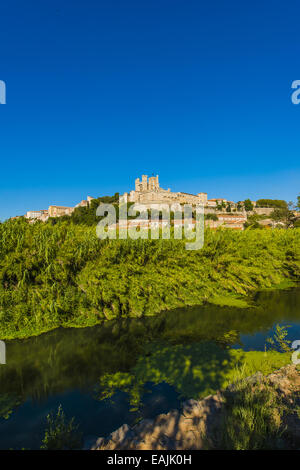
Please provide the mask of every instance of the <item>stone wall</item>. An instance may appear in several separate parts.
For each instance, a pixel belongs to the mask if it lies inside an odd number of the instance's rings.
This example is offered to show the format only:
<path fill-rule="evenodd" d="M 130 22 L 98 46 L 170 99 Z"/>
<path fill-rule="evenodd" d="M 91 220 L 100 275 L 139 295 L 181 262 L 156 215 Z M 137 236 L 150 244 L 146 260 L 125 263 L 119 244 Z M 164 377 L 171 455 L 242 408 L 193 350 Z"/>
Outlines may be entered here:
<path fill-rule="evenodd" d="M 274 208 L 263 208 L 255 207 L 253 213 L 255 213 L 261 215 L 267 215 L 269 216 L 274 210 Z"/>

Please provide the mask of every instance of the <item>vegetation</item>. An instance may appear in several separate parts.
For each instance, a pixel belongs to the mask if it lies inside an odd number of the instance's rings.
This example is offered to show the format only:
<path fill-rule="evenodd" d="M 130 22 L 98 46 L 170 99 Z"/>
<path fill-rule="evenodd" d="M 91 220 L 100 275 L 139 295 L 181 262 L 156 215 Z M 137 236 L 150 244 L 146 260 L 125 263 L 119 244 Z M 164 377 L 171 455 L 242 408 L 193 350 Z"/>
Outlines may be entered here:
<path fill-rule="evenodd" d="M 82 445 L 82 435 L 78 431 L 78 425 L 76 425 L 74 421 L 74 417 L 68 422 L 66 419 L 64 412 L 60 404 L 57 413 L 55 417 L 50 413 L 47 417 L 47 421 L 48 427 L 46 428 L 45 435 L 42 441 L 41 449 L 46 450 L 71 450 L 80 449 Z"/>
<path fill-rule="evenodd" d="M 283 366 L 290 363 L 290 354 L 284 354 L 274 351 L 263 352 L 259 351 L 245 352 L 239 349 L 231 349 L 215 343 L 202 342 L 190 344 L 168 345 L 160 343 L 150 344 L 146 347 L 144 355 L 139 357 L 134 367 L 128 372 L 119 371 L 112 374 L 106 374 L 101 377 L 99 383 L 99 399 L 111 398 L 119 389 L 127 393 L 133 410 L 140 409 L 143 395 L 147 392 L 147 384 L 152 383 L 156 384 L 164 382 L 174 387 L 182 399 L 191 398 L 198 399 L 214 393 L 218 390 L 224 389 L 233 382 L 252 375 L 259 371 L 266 375 Z M 233 334 L 232 339 L 233 344 L 236 339 Z"/>
<path fill-rule="evenodd" d="M 203 250 L 187 251 L 183 240 L 99 240 L 96 236 L 95 227 L 60 222 L 55 225 L 38 223 L 30 224 L 20 219 L 0 224 L 0 339 L 31 336 L 61 326 L 84 326 L 93 325 L 105 319 L 134 316 L 153 315 L 163 310 L 198 304 L 218 298 L 233 299 L 245 297 L 254 290 L 273 287 L 285 281 L 298 281 L 300 273 L 300 233 L 299 229 L 288 231 L 253 231 L 237 232 L 228 230 L 206 231 Z"/>
<path fill-rule="evenodd" d="M 66 215 L 58 218 L 48 218 L 47 224 L 53 225 L 57 224 L 66 223 L 70 223 L 78 225 L 82 225 L 93 226 L 99 222 L 101 218 L 95 215 L 98 207 L 100 203 L 110 204 L 114 204 L 117 210 L 119 203 L 119 193 L 115 193 L 115 196 L 105 196 L 94 199 L 86 206 L 81 207 L 77 207 L 74 211 L 70 216 Z"/>
<path fill-rule="evenodd" d="M 247 217 L 247 221 L 244 224 L 244 228 L 257 229 L 262 229 L 263 227 L 259 222 L 262 220 L 267 218 L 267 216 L 254 213 L 255 214 L 250 215 Z"/>
<path fill-rule="evenodd" d="M 280 326 L 278 323 L 275 328 L 275 332 L 273 336 L 273 337 L 267 339 L 268 344 L 270 344 L 272 349 L 282 352 L 290 352 L 291 350 L 291 346 L 290 348 L 291 341 L 286 339 L 287 335 L 288 337 L 288 332 L 287 328 L 290 328 L 290 326 Z"/>
<path fill-rule="evenodd" d="M 281 209 L 274 209 L 272 213 L 270 214 L 270 218 L 276 222 L 281 222 L 285 228 L 289 228 L 294 226 L 294 225 L 297 221 L 295 215 L 293 211 L 287 208 L 283 208 Z"/>
<path fill-rule="evenodd" d="M 250 199 L 247 199 L 243 201 L 243 205 L 245 210 L 248 212 L 252 211 L 254 207 Z"/>
<path fill-rule="evenodd" d="M 271 287 L 286 280 L 298 280 L 300 271 L 300 230 L 271 232 L 263 231 L 242 232 L 238 233 L 226 230 L 214 232 L 206 230 L 204 249 L 197 251 L 185 251 L 185 242 L 180 240 L 99 240 L 93 227 L 62 223 L 53 226 L 45 224 L 29 224 L 21 219 L 0 224 L 0 338 L 26 337 L 61 326 L 82 326 L 93 325 L 104 319 L 133 316 L 152 315 L 163 310 L 189 305 L 196 305 L 219 296 L 229 298 L 248 295 L 253 290 Z"/>
<path fill-rule="evenodd" d="M 0 396 L 0 418 L 8 419 L 11 415 L 15 407 L 16 408 L 21 402 L 21 401 L 18 397 L 17 398 L 13 392 L 12 394 L 6 393 L 1 393 Z"/>
<path fill-rule="evenodd" d="M 288 207 L 288 206 L 287 202 L 283 200 L 267 199 L 260 199 L 256 201 L 256 207 L 264 207 L 280 209 L 287 209 Z"/>
<path fill-rule="evenodd" d="M 30 338 L 24 341 L 9 341 L 7 345 L 9 358 L 5 367 L 0 367 L 0 417 L 8 416 L 30 397 L 39 402 L 46 402 L 48 396 L 61 394 L 67 390 L 78 389 L 85 390 L 86 383 L 97 383 L 100 377 L 113 376 L 117 373 L 131 373 L 141 355 L 145 358 L 149 365 L 149 353 L 153 352 L 161 363 L 160 375 L 166 377 L 168 368 L 163 363 L 162 346 L 188 345 L 193 343 L 212 342 L 224 348 L 233 344 L 242 345 L 242 337 L 252 335 L 258 331 L 268 331 L 274 323 L 282 321 L 282 314 L 292 322 L 297 322 L 299 318 L 299 309 L 300 293 L 298 289 L 283 291 L 277 290 L 260 292 L 256 297 L 256 303 L 250 308 L 244 309 L 226 306 L 220 307 L 210 304 L 167 311 L 159 315 L 139 318 L 125 318 L 107 322 L 92 328 L 55 329 L 47 334 Z M 173 361 L 171 372 L 174 376 L 173 368 L 179 364 L 179 372 L 183 375 L 182 364 L 186 375 L 184 381 L 188 384 L 188 377 L 192 377 L 195 366 L 204 360 L 199 357 L 204 350 L 183 348 L 180 355 L 177 349 L 170 349 L 172 359 L 175 352 L 179 354 L 177 362 Z M 212 347 L 212 361 L 209 358 L 207 347 L 205 359 L 210 366 L 210 374 L 214 374 L 216 388 L 220 380 L 224 365 L 213 361 L 216 349 Z M 148 372 L 149 377 L 155 376 L 157 368 L 153 357 L 153 372 Z M 205 383 L 195 385 L 194 389 L 200 393 Z M 219 358 L 228 359 L 227 353 L 221 351 Z M 266 357 L 273 357 L 260 354 L 264 367 Z M 284 356 L 278 353 L 274 356 L 281 361 Z M 184 357 L 189 358 L 189 368 L 185 361 Z M 261 367 L 262 361 L 257 361 L 257 367 Z M 281 365 L 274 362 L 275 369 Z M 142 371 L 142 361 L 138 366 Z M 181 385 L 183 391 L 187 385 Z"/>
<path fill-rule="evenodd" d="M 281 395 L 271 386 L 266 381 L 258 386 L 254 386 L 246 381 L 241 381 L 234 393 L 226 393 L 225 413 L 223 419 L 221 427 L 222 438 L 219 448 L 229 450 L 243 450 L 282 449 L 284 444 L 282 438 L 284 430 L 282 419 L 286 406 Z"/>
<path fill-rule="evenodd" d="M 222 200 L 223 201 L 218 201 L 216 202 L 216 206 L 217 210 L 221 211 L 226 208 L 226 203 Z"/>
<path fill-rule="evenodd" d="M 210 220 L 217 221 L 218 219 L 218 218 L 217 214 L 213 213 L 209 213 L 205 215 L 205 220 Z"/>
<path fill-rule="evenodd" d="M 285 433 L 286 430 L 283 421 L 284 414 L 290 413 L 294 414 L 297 409 L 297 392 L 293 398 L 285 399 L 283 393 L 278 391 L 266 378 L 257 382 L 245 379 L 243 372 L 240 378 L 229 390 L 224 391 L 225 405 L 225 411 L 222 418 L 220 448 L 224 449 L 245 450 L 274 449 L 290 448 L 292 444 L 285 441 L 289 438 Z M 290 357 L 291 350 L 290 345 L 291 341 L 287 340 L 289 326 L 281 326 L 277 323 L 273 337 L 267 339 L 267 343 L 271 345 L 271 354 L 276 354 L 281 353 L 281 359 Z M 277 369 L 283 365 L 278 362 Z M 270 354 L 268 351 L 265 355 L 265 357 Z"/>

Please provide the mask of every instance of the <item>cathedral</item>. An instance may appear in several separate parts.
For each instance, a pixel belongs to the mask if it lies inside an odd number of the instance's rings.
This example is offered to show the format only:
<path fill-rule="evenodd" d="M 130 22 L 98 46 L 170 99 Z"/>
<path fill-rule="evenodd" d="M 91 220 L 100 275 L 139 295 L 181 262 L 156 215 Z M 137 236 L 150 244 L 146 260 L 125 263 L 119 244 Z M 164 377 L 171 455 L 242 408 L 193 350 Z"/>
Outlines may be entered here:
<path fill-rule="evenodd" d="M 121 197 L 121 201 L 139 203 L 146 205 L 157 204 L 175 204 L 173 203 L 198 205 L 196 204 L 206 205 L 207 201 L 207 193 L 202 192 L 195 195 L 182 192 L 171 192 L 171 189 L 165 190 L 159 186 L 159 176 L 148 177 L 147 175 L 142 175 L 142 179 L 138 178 L 135 181 L 135 190 L 130 191 L 130 193 L 124 193 Z"/>

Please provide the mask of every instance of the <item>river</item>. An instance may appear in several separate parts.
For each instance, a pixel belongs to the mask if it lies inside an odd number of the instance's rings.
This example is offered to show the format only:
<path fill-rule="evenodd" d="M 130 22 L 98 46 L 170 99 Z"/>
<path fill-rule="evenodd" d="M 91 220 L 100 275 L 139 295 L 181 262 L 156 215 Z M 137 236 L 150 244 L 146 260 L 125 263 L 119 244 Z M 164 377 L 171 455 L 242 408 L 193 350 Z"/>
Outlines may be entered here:
<path fill-rule="evenodd" d="M 166 380 L 147 382 L 138 388 L 142 403 L 136 408 L 132 402 L 132 396 L 137 392 L 132 384 L 131 405 L 128 390 L 113 389 L 112 397 L 103 398 L 103 377 L 126 377 L 137 363 L 142 371 L 153 351 L 152 345 L 159 345 L 161 351 L 177 351 L 178 345 L 212 343 L 221 347 L 240 348 L 246 350 L 264 350 L 267 337 L 271 336 L 275 325 L 290 325 L 288 339 L 293 340 L 300 339 L 300 288 L 284 291 L 269 291 L 256 294 L 251 308 L 244 309 L 207 305 L 164 312 L 160 316 L 107 322 L 91 328 L 73 329 L 58 329 L 43 335 L 23 340 L 7 341 L 6 365 L 0 365 L 0 449 L 39 448 L 44 435 L 47 413 L 56 412 L 60 403 L 68 419 L 74 416 L 84 436 L 86 445 L 96 437 L 106 435 L 124 423 L 133 424 L 137 418 L 149 418 L 178 406 L 182 398 L 191 398 L 180 393 L 175 387 L 168 384 L 168 371 L 172 370 L 171 354 L 162 355 Z"/>

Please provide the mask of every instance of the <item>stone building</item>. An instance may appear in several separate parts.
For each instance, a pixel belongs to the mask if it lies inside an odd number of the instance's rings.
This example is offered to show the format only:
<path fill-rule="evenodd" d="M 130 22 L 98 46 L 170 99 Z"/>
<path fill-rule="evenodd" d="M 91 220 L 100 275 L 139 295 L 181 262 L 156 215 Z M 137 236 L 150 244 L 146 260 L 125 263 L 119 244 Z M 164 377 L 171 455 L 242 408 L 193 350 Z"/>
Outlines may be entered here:
<path fill-rule="evenodd" d="M 42 211 L 40 210 L 36 211 L 27 211 L 25 217 L 27 219 L 37 219 L 41 217 L 42 213 Z"/>
<path fill-rule="evenodd" d="M 147 175 L 142 175 L 142 179 L 137 178 L 135 181 L 135 190 L 133 190 L 129 193 L 125 193 L 120 198 L 122 202 L 129 202 L 140 203 L 145 205 L 158 204 L 171 204 L 175 203 L 196 205 L 197 204 L 202 204 L 206 205 L 207 201 L 207 193 L 202 192 L 195 195 L 182 192 L 171 192 L 171 189 L 165 190 L 159 186 L 159 176 L 148 177 Z"/>
<path fill-rule="evenodd" d="M 76 205 L 75 204 L 75 208 L 80 207 L 85 207 L 89 206 L 90 202 L 96 198 L 90 197 L 92 196 L 87 196 L 87 199 L 85 200 L 83 200 Z"/>
<path fill-rule="evenodd" d="M 31 211 L 27 211 L 25 218 L 30 219 L 35 219 L 44 220 L 46 216 L 47 218 L 48 216 L 48 210 L 44 209 L 46 210 Z"/>
<path fill-rule="evenodd" d="M 48 213 L 49 217 L 58 217 L 66 215 L 71 215 L 74 210 L 74 208 L 73 207 L 69 207 L 52 205 L 50 207 L 49 205 Z"/>

